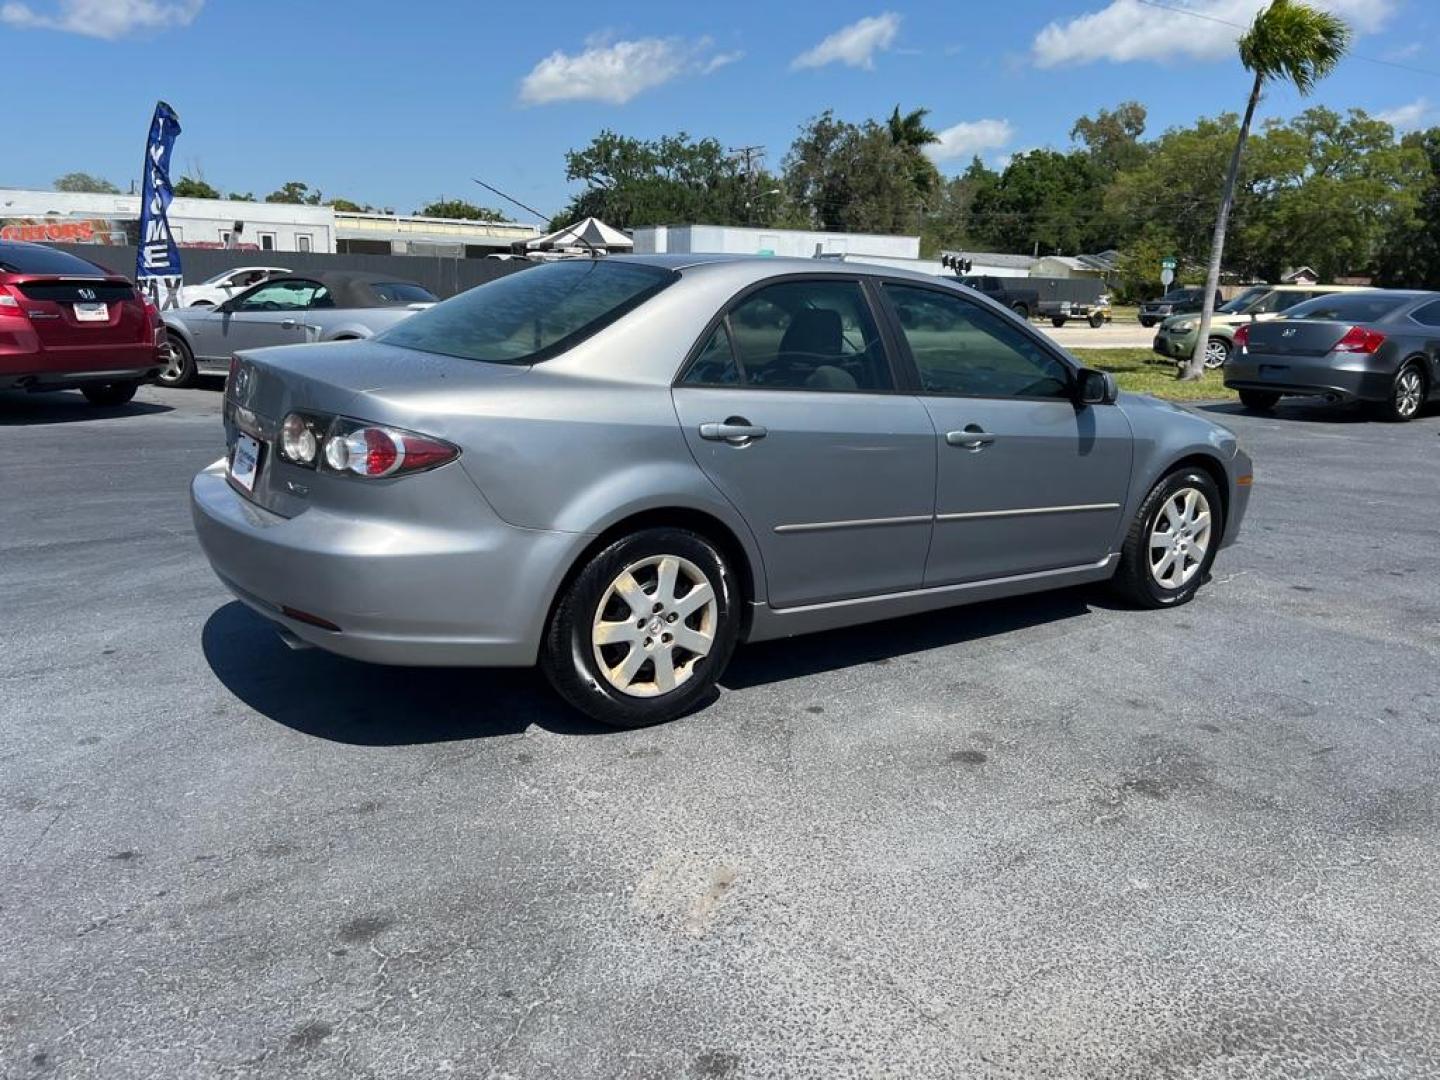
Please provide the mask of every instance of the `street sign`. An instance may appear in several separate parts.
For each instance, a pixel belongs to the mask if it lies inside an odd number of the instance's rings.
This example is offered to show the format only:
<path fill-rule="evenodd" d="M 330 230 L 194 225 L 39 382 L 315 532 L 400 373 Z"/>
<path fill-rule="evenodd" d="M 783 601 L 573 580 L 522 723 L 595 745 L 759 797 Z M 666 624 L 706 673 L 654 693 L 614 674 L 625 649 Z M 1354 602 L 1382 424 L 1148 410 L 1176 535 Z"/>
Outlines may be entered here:
<path fill-rule="evenodd" d="M 1174 271 L 1172 267 L 1168 266 L 1164 266 L 1161 271 L 1160 278 L 1162 285 L 1167 287 L 1174 281 Z"/>
<path fill-rule="evenodd" d="M 1175 269 L 1177 265 L 1177 257 L 1169 256 L 1161 258 L 1161 266 L 1163 270 L 1171 270 Z"/>

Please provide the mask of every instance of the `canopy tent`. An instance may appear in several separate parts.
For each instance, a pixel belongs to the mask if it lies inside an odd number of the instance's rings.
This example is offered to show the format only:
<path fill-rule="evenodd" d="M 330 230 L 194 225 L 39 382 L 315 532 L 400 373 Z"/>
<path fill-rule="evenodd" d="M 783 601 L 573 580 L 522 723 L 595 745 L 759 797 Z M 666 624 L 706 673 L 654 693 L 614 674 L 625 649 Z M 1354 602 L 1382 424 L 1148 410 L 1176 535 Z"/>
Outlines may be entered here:
<path fill-rule="evenodd" d="M 633 239 L 595 217 L 588 217 L 575 224 L 527 242 L 526 247 L 530 249 L 584 248 L 588 245 L 601 251 L 630 251 L 633 247 Z"/>

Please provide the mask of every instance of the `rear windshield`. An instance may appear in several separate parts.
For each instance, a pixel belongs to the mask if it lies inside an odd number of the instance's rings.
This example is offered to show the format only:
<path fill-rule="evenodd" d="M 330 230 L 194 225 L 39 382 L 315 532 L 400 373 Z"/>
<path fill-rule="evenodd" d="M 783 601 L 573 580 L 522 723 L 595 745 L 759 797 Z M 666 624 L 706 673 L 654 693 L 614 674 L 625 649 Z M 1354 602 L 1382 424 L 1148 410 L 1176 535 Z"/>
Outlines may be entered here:
<path fill-rule="evenodd" d="M 632 310 L 678 278 L 677 272 L 650 265 L 591 259 L 576 259 L 550 263 L 511 274 L 461 294 L 405 320 L 378 338 L 389 344 L 466 359 L 505 364 L 530 364 L 557 355 Z"/>
<path fill-rule="evenodd" d="M 59 250 L 38 245 L 0 244 L 0 270 L 13 273 L 79 276 L 109 276 L 110 272 L 88 261 Z"/>
<path fill-rule="evenodd" d="M 1272 291 L 1267 287 L 1256 287 L 1247 289 L 1221 306 L 1218 310 L 1224 313 L 1242 313 L 1251 305 Z"/>
<path fill-rule="evenodd" d="M 405 282 L 382 282 L 371 284 L 371 288 L 381 301 L 387 303 L 402 303 L 435 302 L 439 299 L 428 290 L 417 284 Z"/>
<path fill-rule="evenodd" d="M 1285 318 L 1356 323 L 1375 322 L 1388 316 L 1410 301 L 1410 297 L 1399 297 L 1377 293 L 1343 294 L 1323 296 L 1294 306 L 1285 312 Z"/>

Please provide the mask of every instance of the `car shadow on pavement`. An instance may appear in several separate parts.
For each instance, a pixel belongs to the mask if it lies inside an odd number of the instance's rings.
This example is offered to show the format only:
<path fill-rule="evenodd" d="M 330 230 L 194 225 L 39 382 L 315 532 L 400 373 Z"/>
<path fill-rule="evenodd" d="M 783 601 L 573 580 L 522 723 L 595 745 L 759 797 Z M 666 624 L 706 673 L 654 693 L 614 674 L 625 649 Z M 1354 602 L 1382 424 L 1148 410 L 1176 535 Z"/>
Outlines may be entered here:
<path fill-rule="evenodd" d="M 0 426 L 40 425 L 77 422 L 161 413 L 173 411 L 171 406 L 143 401 L 134 401 L 118 406 L 98 406 L 90 404 L 79 391 L 61 391 L 30 394 L 22 392 L 0 391 Z"/>
<path fill-rule="evenodd" d="M 800 637 L 763 642 L 739 648 L 719 684 L 728 689 L 737 690 L 865 664 L 886 664 L 905 656 L 1089 614 L 1092 607 L 1108 607 L 1110 603 L 1099 588 L 1081 587 L 1052 592 L 992 601 Z"/>
<path fill-rule="evenodd" d="M 227 689 L 256 712 L 301 733 L 342 743 L 369 746 L 413 745 L 517 734 L 534 725 L 557 734 L 589 735 L 611 732 L 567 708 L 549 689 L 535 670 L 385 667 L 351 660 L 318 649 L 292 650 L 282 642 L 273 625 L 236 600 L 214 611 L 202 631 L 202 650 L 212 671 Z"/>
<path fill-rule="evenodd" d="M 1295 420 L 1344 424 L 1378 422 L 1376 416 L 1366 404 L 1328 404 L 1317 398 L 1296 398 L 1284 399 L 1268 412 L 1263 412 L 1252 410 L 1236 402 L 1218 402 L 1193 406 L 1196 411 L 1223 416 L 1241 416 L 1257 419 Z"/>

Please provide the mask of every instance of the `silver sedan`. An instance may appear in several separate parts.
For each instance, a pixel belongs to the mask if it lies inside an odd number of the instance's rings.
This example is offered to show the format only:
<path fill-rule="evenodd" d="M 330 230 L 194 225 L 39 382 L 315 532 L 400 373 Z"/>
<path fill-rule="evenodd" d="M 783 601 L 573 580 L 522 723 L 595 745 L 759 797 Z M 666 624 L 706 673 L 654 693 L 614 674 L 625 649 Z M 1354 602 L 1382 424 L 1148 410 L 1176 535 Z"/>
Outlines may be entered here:
<path fill-rule="evenodd" d="M 370 662 L 421 665 L 540 665 L 570 703 L 606 723 L 635 727 L 676 717 L 706 701 L 738 642 L 764 640 L 1028 592 L 1109 580 L 1134 605 L 1161 608 L 1185 604 L 1206 580 L 1217 551 L 1236 539 L 1248 500 L 1252 463 L 1225 427 L 1150 398 L 1117 394 L 1112 376 L 1085 368 L 1010 313 L 966 288 L 932 277 L 858 264 L 705 256 L 560 261 L 499 279 L 411 318 L 371 341 L 241 353 L 225 395 L 228 455 L 196 476 L 191 497 L 199 539 L 221 581 L 290 639 Z"/>
<path fill-rule="evenodd" d="M 241 349 L 315 342 L 367 339 L 438 301 L 424 286 L 388 275 L 357 272 L 324 272 L 312 275 L 291 275 L 271 278 L 214 307 L 194 307 L 163 312 L 166 329 L 165 367 L 157 379 L 163 386 L 180 387 L 190 385 L 199 371 L 227 371 L 232 354 Z"/>

